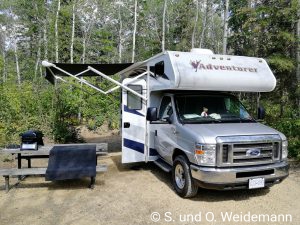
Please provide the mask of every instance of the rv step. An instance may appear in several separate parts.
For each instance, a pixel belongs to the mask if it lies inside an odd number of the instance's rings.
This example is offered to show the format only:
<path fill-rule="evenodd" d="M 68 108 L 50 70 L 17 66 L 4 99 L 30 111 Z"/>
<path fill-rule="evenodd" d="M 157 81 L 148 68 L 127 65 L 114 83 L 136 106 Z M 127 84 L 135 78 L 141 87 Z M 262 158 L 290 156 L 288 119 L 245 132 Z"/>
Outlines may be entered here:
<path fill-rule="evenodd" d="M 160 158 L 159 158 L 155 161 L 153 162 L 164 171 L 167 172 L 171 172 L 172 168 L 171 166 L 162 159 Z"/>

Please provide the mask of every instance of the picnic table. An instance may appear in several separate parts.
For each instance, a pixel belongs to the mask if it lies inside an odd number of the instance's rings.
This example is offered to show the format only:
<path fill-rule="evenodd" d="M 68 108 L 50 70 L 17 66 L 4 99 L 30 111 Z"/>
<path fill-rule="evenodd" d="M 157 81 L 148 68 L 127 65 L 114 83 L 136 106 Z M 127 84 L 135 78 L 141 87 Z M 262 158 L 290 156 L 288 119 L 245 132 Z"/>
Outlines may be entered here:
<path fill-rule="evenodd" d="M 45 175 L 47 168 L 45 167 L 38 167 L 32 168 L 31 161 L 33 159 L 49 158 L 50 151 L 55 147 L 56 148 L 72 147 L 77 148 L 75 147 L 92 146 L 90 145 L 96 146 L 96 172 L 103 172 L 107 170 L 106 165 L 98 165 L 97 160 L 98 156 L 102 156 L 107 155 L 107 143 L 82 143 L 78 144 L 55 144 L 43 146 L 40 146 L 38 150 L 22 150 L 19 148 L 6 148 L 0 149 L 0 154 L 7 154 L 16 155 L 17 161 L 17 168 L 8 168 L 6 169 L 0 168 L 0 176 L 3 176 L 5 179 L 5 189 L 7 193 L 10 189 L 9 184 L 9 176 L 17 176 L 20 180 L 22 176 L 35 175 Z M 90 187 L 93 188 L 95 183 L 95 177 L 92 177 Z M 22 165 L 22 159 L 27 160 L 27 167 L 24 168 Z"/>

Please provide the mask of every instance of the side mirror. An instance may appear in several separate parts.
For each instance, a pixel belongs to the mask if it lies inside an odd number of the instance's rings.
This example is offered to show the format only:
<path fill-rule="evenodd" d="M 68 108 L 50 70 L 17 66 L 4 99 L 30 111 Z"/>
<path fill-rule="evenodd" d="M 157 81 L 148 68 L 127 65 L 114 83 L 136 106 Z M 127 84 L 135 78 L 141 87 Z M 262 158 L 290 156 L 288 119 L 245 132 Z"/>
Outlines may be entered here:
<path fill-rule="evenodd" d="M 260 106 L 259 105 L 257 112 L 257 119 L 262 120 L 265 118 L 265 111 L 264 107 Z"/>
<path fill-rule="evenodd" d="M 169 124 L 172 124 L 172 120 L 173 121 L 171 117 L 167 117 L 166 120 Z"/>
<path fill-rule="evenodd" d="M 147 109 L 147 113 L 146 117 L 147 121 L 157 121 L 157 108 L 155 107 L 150 107 Z"/>

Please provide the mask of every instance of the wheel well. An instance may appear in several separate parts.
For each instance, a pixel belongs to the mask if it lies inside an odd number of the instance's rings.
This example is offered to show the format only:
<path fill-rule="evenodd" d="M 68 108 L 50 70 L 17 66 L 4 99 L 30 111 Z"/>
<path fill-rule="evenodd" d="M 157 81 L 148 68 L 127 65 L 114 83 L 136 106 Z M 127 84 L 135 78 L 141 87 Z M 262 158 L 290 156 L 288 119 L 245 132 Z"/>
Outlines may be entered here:
<path fill-rule="evenodd" d="M 173 151 L 172 160 L 173 162 L 174 160 L 177 156 L 182 155 L 185 157 L 187 157 L 185 158 L 189 161 L 188 157 L 187 156 L 184 151 L 183 151 L 180 149 L 176 149 Z"/>

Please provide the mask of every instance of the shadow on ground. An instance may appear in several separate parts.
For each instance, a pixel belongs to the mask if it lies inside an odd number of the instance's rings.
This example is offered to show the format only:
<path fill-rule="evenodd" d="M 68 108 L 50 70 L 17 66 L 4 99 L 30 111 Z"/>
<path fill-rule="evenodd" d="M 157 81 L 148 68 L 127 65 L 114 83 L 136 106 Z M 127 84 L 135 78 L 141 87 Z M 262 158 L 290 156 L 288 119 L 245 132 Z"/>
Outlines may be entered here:
<path fill-rule="evenodd" d="M 199 188 L 197 196 L 188 200 L 193 201 L 217 202 L 226 201 L 243 201 L 250 198 L 255 197 L 267 195 L 270 191 L 269 187 L 265 189 L 247 190 L 234 190 L 222 191 Z M 123 172 L 133 170 L 139 171 L 140 170 L 149 171 L 159 180 L 164 183 L 174 192 L 172 181 L 172 174 L 164 172 L 153 163 L 139 163 L 124 165 L 121 162 L 121 154 L 116 156 L 111 156 L 112 160 L 117 168 L 119 172 Z"/>
<path fill-rule="evenodd" d="M 21 188 L 19 189 L 26 189 L 43 188 L 47 188 L 50 190 L 71 190 L 88 189 L 90 185 L 90 178 L 75 179 L 71 180 L 51 181 L 44 181 L 44 177 L 40 176 L 32 176 L 31 174 L 30 178 L 23 178 L 20 182 L 19 180 L 13 181 L 10 184 L 10 190 Z M 95 185 L 97 186 L 104 185 L 104 181 L 99 179 L 97 180 L 96 178 L 96 182 Z M 32 180 L 33 177 L 38 178 L 36 177 L 41 177 L 43 180 L 40 182 L 35 181 L 37 180 Z M 1 186 L 0 191 L 4 191 L 6 187 L 2 187 Z M 26 179 L 30 179 L 30 181 L 26 183 Z"/>

